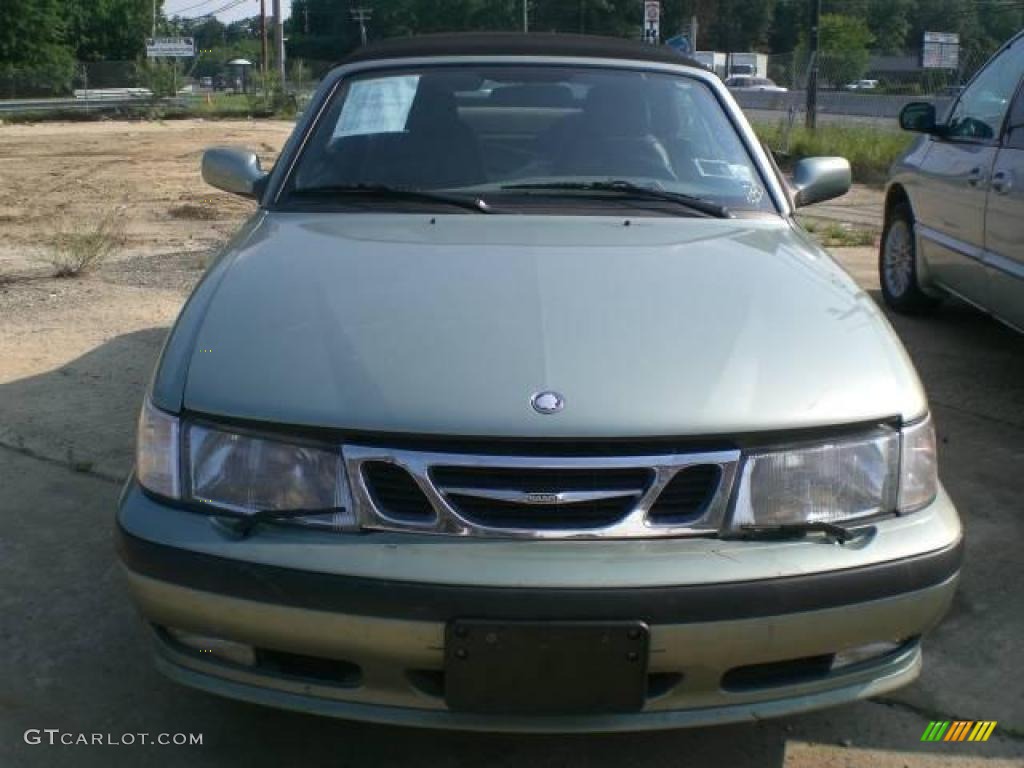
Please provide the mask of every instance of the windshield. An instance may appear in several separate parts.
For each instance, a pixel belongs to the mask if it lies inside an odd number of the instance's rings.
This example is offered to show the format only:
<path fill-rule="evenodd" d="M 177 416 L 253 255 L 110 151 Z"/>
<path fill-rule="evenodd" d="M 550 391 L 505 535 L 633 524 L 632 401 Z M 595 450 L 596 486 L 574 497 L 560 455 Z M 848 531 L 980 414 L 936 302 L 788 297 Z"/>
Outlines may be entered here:
<path fill-rule="evenodd" d="M 543 197 L 545 206 L 580 205 L 580 197 L 597 197 L 592 183 L 608 181 L 651 188 L 715 203 L 734 211 L 775 211 L 760 175 L 736 131 L 711 90 L 698 80 L 684 76 L 620 69 L 525 65 L 468 65 L 379 71 L 351 77 L 338 88 L 316 125 L 283 191 L 284 206 L 312 198 L 314 192 L 395 189 L 474 195 L 504 213 Z M 425 205 L 425 200 L 393 196 L 384 207 Z M 336 205 L 355 205 L 351 194 L 330 201 Z M 625 204 L 612 194 L 601 205 Z"/>

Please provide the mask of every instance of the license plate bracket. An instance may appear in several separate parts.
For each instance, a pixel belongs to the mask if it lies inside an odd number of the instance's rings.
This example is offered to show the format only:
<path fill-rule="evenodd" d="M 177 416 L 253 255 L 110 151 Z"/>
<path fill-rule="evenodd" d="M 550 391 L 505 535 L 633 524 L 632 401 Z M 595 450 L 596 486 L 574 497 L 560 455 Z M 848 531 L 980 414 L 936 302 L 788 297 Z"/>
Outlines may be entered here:
<path fill-rule="evenodd" d="M 447 624 L 445 643 L 445 697 L 448 707 L 454 711 L 494 714 L 533 714 L 538 715 L 635 713 L 642 708 L 646 695 L 649 628 L 641 621 L 593 622 L 542 622 L 459 619 Z"/>

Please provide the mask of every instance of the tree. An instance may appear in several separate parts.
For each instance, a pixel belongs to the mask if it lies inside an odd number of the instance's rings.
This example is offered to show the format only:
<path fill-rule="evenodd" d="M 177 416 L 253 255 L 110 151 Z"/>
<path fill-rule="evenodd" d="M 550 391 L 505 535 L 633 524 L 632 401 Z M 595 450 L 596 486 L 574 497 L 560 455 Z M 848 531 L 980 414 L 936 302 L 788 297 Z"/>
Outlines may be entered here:
<path fill-rule="evenodd" d="M 819 65 L 820 77 L 834 86 L 841 85 L 861 78 L 867 67 L 869 59 L 869 47 L 874 39 L 865 19 L 837 14 L 822 14 L 820 22 L 819 32 L 820 38 L 820 61 Z M 805 62 L 809 60 L 809 50 L 806 34 L 803 34 L 797 56 L 798 61 Z"/>
<path fill-rule="evenodd" d="M 144 54 L 144 39 L 149 37 L 152 29 L 153 0 L 68 0 L 64 4 L 68 44 L 79 61 L 130 61 Z M 163 4 L 161 0 L 157 4 L 158 14 Z"/>
<path fill-rule="evenodd" d="M 0 7 L 0 80 L 9 96 L 59 93 L 69 90 L 74 69 L 74 60 L 64 41 L 66 27 L 62 0 L 1 0 Z"/>

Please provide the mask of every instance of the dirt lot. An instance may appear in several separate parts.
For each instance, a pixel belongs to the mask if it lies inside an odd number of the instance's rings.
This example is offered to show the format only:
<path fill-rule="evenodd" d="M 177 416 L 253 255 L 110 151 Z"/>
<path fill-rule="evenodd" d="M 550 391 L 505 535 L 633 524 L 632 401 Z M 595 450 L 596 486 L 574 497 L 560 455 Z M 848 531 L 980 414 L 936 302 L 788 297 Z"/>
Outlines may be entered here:
<path fill-rule="evenodd" d="M 215 699 L 174 685 L 152 670 L 141 628 L 125 597 L 109 539 L 118 482 L 130 468 L 134 416 L 166 330 L 210 256 L 253 207 L 244 201 L 203 187 L 197 168 L 203 146 L 232 143 L 255 148 L 269 165 L 291 128 L 286 122 L 158 122 L 0 126 L 0 512 L 0 641 L 0 765 L 269 765 L 290 764 L 460 766 L 490 765 L 585 766 L 997 766 L 1024 765 L 1024 604 L 1020 545 L 1024 538 L 1024 339 L 960 304 L 950 303 L 930 320 L 892 319 L 925 380 L 943 443 L 942 477 L 967 522 L 967 565 L 952 614 L 926 644 L 925 672 L 919 682 L 887 698 L 785 720 L 692 731 L 613 737 L 532 738 L 423 732 L 324 720 Z M 54 279 L 46 262 L 47 244 L 60 231 L 86 231 L 113 209 L 124 230 L 124 248 L 86 278 Z M 21 736 L 26 728 L 56 728 L 77 733 L 202 732 L 203 747 L 28 747 Z M 930 719 L 999 720 L 995 735 L 987 744 L 919 744 L 920 735 Z M 876 227 L 879 192 L 860 188 L 852 195 L 810 213 Z M 845 248 L 835 253 L 867 290 L 877 293 L 873 248 Z"/>

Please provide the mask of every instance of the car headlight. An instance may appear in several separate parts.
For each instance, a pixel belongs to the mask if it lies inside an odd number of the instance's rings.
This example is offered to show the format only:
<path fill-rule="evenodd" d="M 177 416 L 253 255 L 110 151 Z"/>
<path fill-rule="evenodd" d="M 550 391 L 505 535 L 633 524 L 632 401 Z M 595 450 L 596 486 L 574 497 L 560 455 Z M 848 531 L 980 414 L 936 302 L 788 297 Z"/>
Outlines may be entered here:
<path fill-rule="evenodd" d="M 173 499 L 180 499 L 179 422 L 177 418 L 154 407 L 147 397 L 143 405 L 138 422 L 136 449 L 136 475 L 140 484 L 149 491 Z"/>
<path fill-rule="evenodd" d="M 933 423 L 930 416 L 912 425 L 904 428 L 902 432 L 901 465 L 898 510 L 903 513 L 912 512 L 930 504 L 936 497 L 938 488 L 936 438 Z"/>
<path fill-rule="evenodd" d="M 867 435 L 750 454 L 745 460 L 733 520 L 733 525 L 780 525 L 809 522 L 835 523 L 893 511 L 896 507 L 899 454 L 899 433 L 891 429 L 884 429 Z"/>
<path fill-rule="evenodd" d="M 936 467 L 935 437 L 930 417 L 900 431 L 885 427 L 863 435 L 752 453 L 746 457 L 741 475 L 732 522 L 734 527 L 745 525 L 781 525 L 810 522 L 840 523 L 885 513 L 917 511 L 935 498 L 938 485 Z"/>
<path fill-rule="evenodd" d="M 187 460 L 185 495 L 187 499 L 241 514 L 258 511 L 321 510 L 326 512 L 350 507 L 340 448 L 333 450 L 189 423 L 185 429 Z"/>

